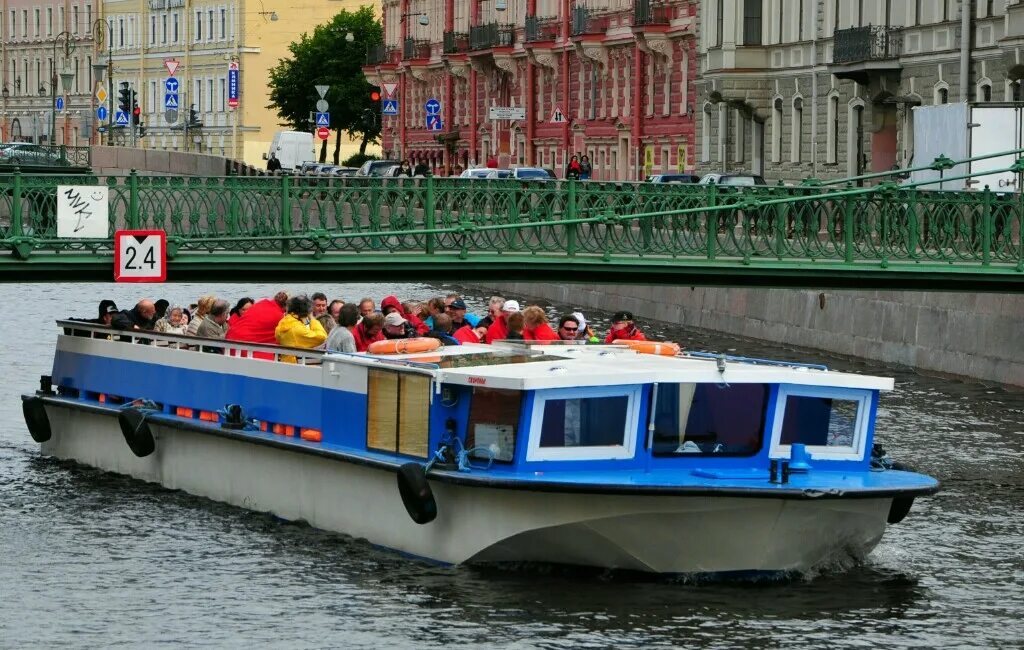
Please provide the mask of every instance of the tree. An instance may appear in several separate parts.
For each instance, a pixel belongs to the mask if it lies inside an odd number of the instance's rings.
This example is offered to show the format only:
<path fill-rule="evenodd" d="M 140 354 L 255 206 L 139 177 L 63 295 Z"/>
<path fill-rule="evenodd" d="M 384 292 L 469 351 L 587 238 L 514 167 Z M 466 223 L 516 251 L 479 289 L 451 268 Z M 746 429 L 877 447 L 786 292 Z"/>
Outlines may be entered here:
<path fill-rule="evenodd" d="M 271 103 L 268 108 L 275 109 L 283 125 L 295 130 L 308 131 L 313 127 L 308 120 L 319 97 L 314 86 L 321 84 L 331 87 L 325 97 L 329 104 L 330 127 L 336 131 L 334 163 L 338 165 L 342 131 L 361 140 L 360 153 L 364 153 L 367 145 L 376 142 L 380 135 L 380 120 L 365 120 L 364 112 L 368 109 L 376 113 L 380 107 L 370 100 L 371 87 L 363 75 L 361 68 L 367 50 L 383 43 L 383 30 L 371 7 L 364 6 L 354 12 L 343 10 L 329 22 L 315 27 L 311 36 L 304 33 L 299 40 L 288 45 L 291 57 L 280 60 L 270 72 L 269 86 Z M 323 141 L 319 161 L 325 162 L 328 144 Z"/>

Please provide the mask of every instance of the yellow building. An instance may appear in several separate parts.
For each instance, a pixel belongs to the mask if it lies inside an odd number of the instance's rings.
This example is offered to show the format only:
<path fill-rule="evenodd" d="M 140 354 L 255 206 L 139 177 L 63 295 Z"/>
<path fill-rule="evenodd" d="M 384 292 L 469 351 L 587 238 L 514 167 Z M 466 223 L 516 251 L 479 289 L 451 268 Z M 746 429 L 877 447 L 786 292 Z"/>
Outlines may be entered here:
<path fill-rule="evenodd" d="M 361 4 L 359 0 L 297 0 L 297 4 L 280 0 L 105 0 L 100 8 L 110 29 L 113 66 L 113 98 L 108 104 L 117 111 L 119 84 L 128 81 L 135 90 L 146 134 L 139 145 L 147 148 L 212 153 L 260 165 L 276 131 L 285 129 L 270 104 L 268 82 L 270 69 L 289 54 L 288 45 L 344 9 L 355 11 Z M 239 69 L 238 108 L 229 105 L 229 67 L 236 61 Z M 177 66 L 174 76 L 178 91 L 175 99 L 167 96 L 168 65 Z M 203 126 L 199 129 L 182 129 L 193 106 Z M 168 121 L 167 103 L 179 104 L 175 121 Z M 357 144 L 343 146 L 343 157 L 356 150 Z M 106 43 L 97 58 L 102 61 L 106 54 Z"/>

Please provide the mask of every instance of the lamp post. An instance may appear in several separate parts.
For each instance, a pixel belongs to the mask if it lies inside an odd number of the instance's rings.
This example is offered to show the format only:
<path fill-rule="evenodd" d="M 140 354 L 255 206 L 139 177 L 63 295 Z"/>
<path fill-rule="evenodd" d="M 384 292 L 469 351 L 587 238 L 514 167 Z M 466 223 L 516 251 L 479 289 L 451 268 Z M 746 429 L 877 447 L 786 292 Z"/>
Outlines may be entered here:
<path fill-rule="evenodd" d="M 92 66 L 98 82 L 102 80 L 105 69 L 107 77 L 107 99 L 111 102 L 110 107 L 112 109 L 113 91 L 112 26 L 103 18 L 98 18 L 93 23 L 91 28 L 98 52 L 106 41 L 107 48 L 106 63 L 97 63 Z M 113 145 L 113 135 L 112 130 L 114 115 L 112 110 L 108 110 L 107 129 L 107 140 L 108 146 Z M 93 92 L 95 97 L 95 88 Z"/>
<path fill-rule="evenodd" d="M 65 96 L 70 91 L 75 74 L 67 69 L 67 63 L 75 48 L 75 44 L 69 31 L 63 31 L 55 38 L 53 44 L 53 64 L 54 68 L 51 74 L 50 86 L 51 94 L 51 109 L 50 132 L 48 140 L 48 144 L 52 146 L 55 132 L 57 77 L 56 71 L 58 46 L 62 50 L 64 71 L 60 73 L 61 87 Z"/>
<path fill-rule="evenodd" d="M 4 141 L 8 141 L 8 122 L 7 107 L 10 91 L 5 81 L 0 94 L 2 94 L 3 106 L 3 124 L 2 133 L 0 133 L 0 140 Z"/>

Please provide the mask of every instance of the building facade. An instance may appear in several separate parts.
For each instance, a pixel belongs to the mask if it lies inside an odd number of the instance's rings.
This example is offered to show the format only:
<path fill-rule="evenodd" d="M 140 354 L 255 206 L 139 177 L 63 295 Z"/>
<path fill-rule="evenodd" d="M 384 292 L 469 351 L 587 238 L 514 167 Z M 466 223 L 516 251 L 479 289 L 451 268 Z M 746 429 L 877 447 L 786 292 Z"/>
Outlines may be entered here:
<path fill-rule="evenodd" d="M 385 45 L 368 53 L 364 74 L 371 83 L 382 88 L 386 99 L 397 100 L 398 115 L 382 115 L 382 147 L 386 156 L 427 162 L 438 174 L 459 167 L 483 166 L 492 159 L 502 166 L 533 165 L 551 168 L 560 178 L 571 154 L 588 154 L 596 179 L 636 179 L 652 173 L 693 168 L 693 152 L 696 60 L 696 1 L 611 0 L 607 2 L 558 0 L 385 0 L 383 6 Z"/>
<path fill-rule="evenodd" d="M 699 171 L 756 172 L 772 180 L 798 181 L 808 177 L 836 179 L 930 163 L 914 159 L 913 107 L 952 102 L 1020 102 L 1024 60 L 1024 3 L 1013 0 L 711 0 L 701 3 L 699 27 L 699 60 L 697 142 Z"/>
<path fill-rule="evenodd" d="M 37 0 L 3 0 L 0 16 L 0 88 L 2 92 L 2 118 L 0 125 L 3 141 L 27 141 L 46 144 L 84 145 L 89 143 L 91 130 L 94 45 L 91 29 L 94 17 L 94 3 L 68 0 L 44 2 Z M 61 73 L 73 74 L 68 92 L 64 92 Z M 64 111 L 55 111 L 55 98 L 59 96 L 65 99 Z"/>

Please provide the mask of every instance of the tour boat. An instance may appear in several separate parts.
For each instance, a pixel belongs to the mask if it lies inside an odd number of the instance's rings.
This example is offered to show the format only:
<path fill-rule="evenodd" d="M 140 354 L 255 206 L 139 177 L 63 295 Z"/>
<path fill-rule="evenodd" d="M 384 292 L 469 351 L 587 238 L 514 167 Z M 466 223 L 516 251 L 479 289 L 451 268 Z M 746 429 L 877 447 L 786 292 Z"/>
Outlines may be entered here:
<path fill-rule="evenodd" d="M 881 393 L 893 389 L 892 379 L 832 371 L 822 366 L 611 345 L 507 343 L 453 346 L 407 354 L 343 354 L 133 331 L 121 332 L 85 323 L 61 320 L 52 372 L 22 403 L 28 427 L 43 453 L 367 540 L 375 545 L 443 564 L 544 562 L 666 574 L 787 575 L 866 556 L 879 542 L 887 525 L 904 519 L 916 497 L 937 492 L 938 481 L 890 462 L 875 443 L 875 419 Z"/>

